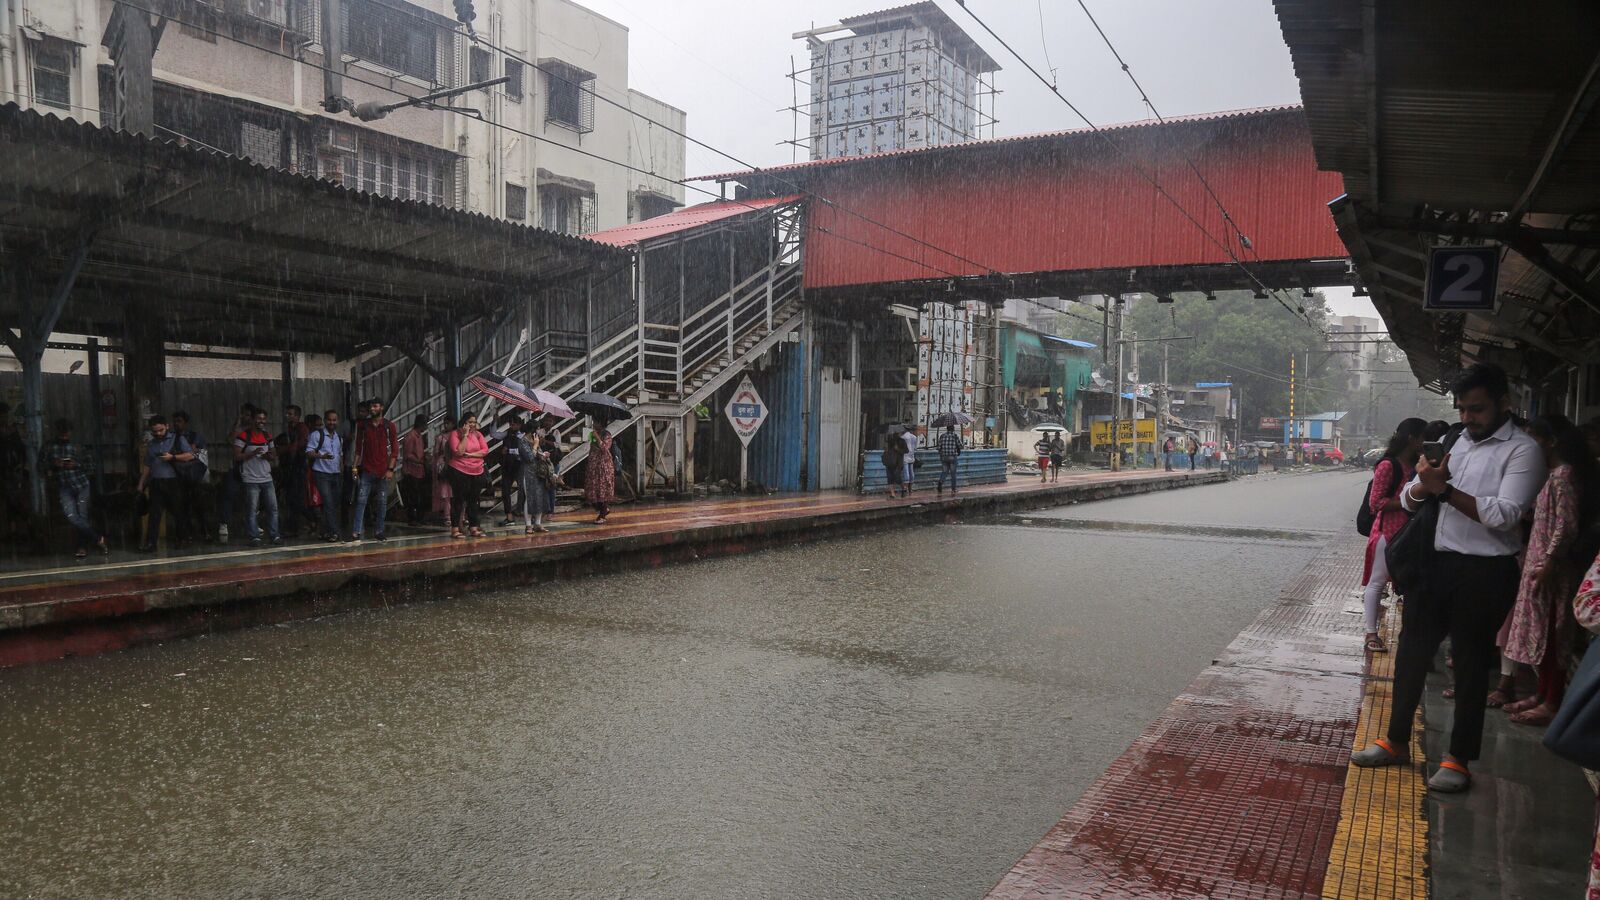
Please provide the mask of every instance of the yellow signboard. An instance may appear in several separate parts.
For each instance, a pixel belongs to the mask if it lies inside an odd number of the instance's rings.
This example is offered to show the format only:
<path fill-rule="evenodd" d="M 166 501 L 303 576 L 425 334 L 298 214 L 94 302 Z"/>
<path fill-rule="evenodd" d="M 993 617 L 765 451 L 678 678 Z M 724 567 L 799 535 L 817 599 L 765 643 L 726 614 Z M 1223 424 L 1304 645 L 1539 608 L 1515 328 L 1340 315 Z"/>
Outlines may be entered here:
<path fill-rule="evenodd" d="M 1156 422 L 1153 418 L 1139 420 L 1123 420 L 1119 422 L 1118 444 L 1129 446 L 1135 443 L 1156 443 Z M 1091 423 L 1090 430 L 1091 442 L 1092 446 L 1102 446 L 1111 444 L 1111 431 L 1112 423 L 1108 421 L 1096 421 Z"/>

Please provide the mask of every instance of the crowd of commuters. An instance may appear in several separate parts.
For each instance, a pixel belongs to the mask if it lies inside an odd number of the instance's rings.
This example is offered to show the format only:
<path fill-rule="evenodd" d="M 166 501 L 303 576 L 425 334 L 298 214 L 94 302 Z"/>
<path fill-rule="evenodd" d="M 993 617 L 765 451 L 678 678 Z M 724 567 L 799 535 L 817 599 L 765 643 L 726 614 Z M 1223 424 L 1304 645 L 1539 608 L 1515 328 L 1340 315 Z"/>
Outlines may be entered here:
<path fill-rule="evenodd" d="M 396 488 L 399 515 L 408 525 L 445 524 L 456 538 L 485 536 L 480 509 L 492 458 L 500 462 L 501 527 L 520 521 L 528 535 L 547 531 L 546 518 L 554 512 L 563 449 L 550 420 L 506 418 L 498 430 L 483 431 L 475 414 L 456 421 L 446 418 L 437 433 L 430 433 L 429 420 L 419 415 L 403 433 L 377 399 L 359 403 L 356 423 L 346 429 L 337 410 L 306 416 L 297 405 L 285 408 L 282 431 L 272 433 L 267 412 L 248 403 L 241 406 L 224 443 L 209 443 L 185 411 L 149 417 L 139 457 L 136 513 L 145 519 L 136 546 L 142 552 L 154 552 L 163 538 L 174 548 L 229 541 L 231 525 L 253 546 L 278 545 L 304 534 L 329 542 L 387 541 L 391 487 Z M 55 439 L 41 448 L 40 462 L 64 518 L 72 526 L 77 557 L 109 552 L 108 536 L 96 528 L 90 487 L 94 456 L 74 440 L 70 421 L 55 422 Z M 596 522 L 605 523 L 613 501 L 621 454 L 608 431 L 597 428 L 594 456 L 610 464 L 586 466 L 585 498 L 597 511 Z M 24 473 L 18 485 L 3 484 L 7 527 L 27 514 L 24 448 L 16 428 L 0 427 L 0 453 L 16 456 L 15 464 L 0 467 L 0 474 Z M 9 424 L 9 411 L 0 403 L 0 426 Z"/>
<path fill-rule="evenodd" d="M 1427 783 L 1434 792 L 1460 792 L 1471 787 L 1470 763 L 1480 757 L 1487 709 L 1501 708 L 1516 725 L 1547 726 L 1560 709 L 1566 689 L 1600 621 L 1600 428 L 1581 429 L 1562 415 L 1547 412 L 1527 422 L 1512 414 L 1507 376 L 1495 366 L 1475 365 L 1452 385 L 1461 424 L 1406 419 L 1399 424 L 1374 472 L 1366 503 L 1372 517 L 1364 579 L 1366 650 L 1386 653 L 1378 625 L 1382 590 L 1392 574 L 1408 573 L 1397 585 L 1402 626 L 1395 658 L 1393 700 L 1386 735 L 1352 757 L 1357 766 L 1375 767 L 1408 762 L 1412 727 L 1427 675 L 1438 649 L 1448 637 L 1454 711 L 1447 752 Z M 1518 700 L 1519 670 L 1533 669 L 1535 686 L 1529 696 Z M 1591 871 L 1591 887 L 1600 889 L 1600 867 Z M 1489 690 L 1497 662 L 1501 681 Z M 1600 861 L 1600 831 L 1597 827 L 1595 860 Z"/>

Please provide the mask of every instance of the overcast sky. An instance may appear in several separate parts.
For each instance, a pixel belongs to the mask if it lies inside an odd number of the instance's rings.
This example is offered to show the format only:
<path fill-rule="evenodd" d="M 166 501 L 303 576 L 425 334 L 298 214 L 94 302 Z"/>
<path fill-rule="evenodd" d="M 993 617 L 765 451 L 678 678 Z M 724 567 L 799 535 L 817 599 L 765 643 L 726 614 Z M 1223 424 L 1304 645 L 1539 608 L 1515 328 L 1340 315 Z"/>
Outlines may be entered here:
<path fill-rule="evenodd" d="M 640 0 L 578 0 L 630 28 L 630 85 L 687 111 L 690 135 L 753 165 L 790 162 L 796 151 L 780 142 L 806 132 L 806 122 L 781 109 L 794 103 L 795 88 L 789 77 L 791 55 L 798 69 L 809 64 L 805 44 L 789 35 L 808 28 L 836 23 L 840 18 L 898 5 L 897 0 L 806 0 L 787 4 L 770 0 L 678 0 L 669 4 Z M 1298 87 L 1270 0 L 1085 0 L 1163 116 L 1299 103 Z M 1098 125 L 1150 118 L 1150 114 L 1075 0 L 968 0 L 969 7 L 1046 77 L 1055 77 L 1062 93 Z M 940 6 L 1000 63 L 997 136 L 1083 127 L 1083 123 L 952 0 L 938 0 Z M 742 168 L 730 158 L 691 144 L 687 152 L 687 173 L 692 177 Z M 1338 313 L 1373 314 L 1369 302 L 1330 291 Z M 707 198 L 691 189 L 690 204 Z"/>

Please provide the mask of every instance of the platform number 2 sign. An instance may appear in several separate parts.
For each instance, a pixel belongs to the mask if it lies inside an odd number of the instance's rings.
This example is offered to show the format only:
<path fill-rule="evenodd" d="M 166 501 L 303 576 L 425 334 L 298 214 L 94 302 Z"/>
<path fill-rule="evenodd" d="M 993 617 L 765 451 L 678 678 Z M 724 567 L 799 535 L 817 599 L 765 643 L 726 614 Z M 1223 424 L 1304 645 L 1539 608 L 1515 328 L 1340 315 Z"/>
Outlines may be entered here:
<path fill-rule="evenodd" d="M 1493 310 L 1500 248 L 1492 246 L 1433 247 L 1430 252 L 1425 294 L 1425 309 L 1438 311 L 1460 311 Z"/>

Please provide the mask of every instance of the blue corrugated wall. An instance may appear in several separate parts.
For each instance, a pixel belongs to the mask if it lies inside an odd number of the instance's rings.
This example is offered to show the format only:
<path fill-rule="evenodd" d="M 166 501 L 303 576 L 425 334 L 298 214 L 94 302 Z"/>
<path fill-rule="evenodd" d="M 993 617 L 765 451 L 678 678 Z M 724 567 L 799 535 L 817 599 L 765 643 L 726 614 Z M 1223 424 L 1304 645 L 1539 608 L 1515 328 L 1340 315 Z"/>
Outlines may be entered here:
<path fill-rule="evenodd" d="M 778 344 L 775 365 L 766 370 L 752 373 L 751 378 L 769 409 L 769 416 L 749 445 L 749 480 L 774 491 L 799 491 L 807 488 L 802 466 L 802 446 L 804 353 L 809 351 L 808 345 L 802 342 Z M 810 446 L 815 447 L 817 438 L 814 434 Z"/>

